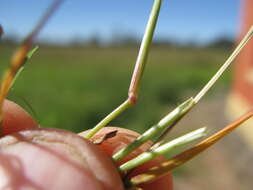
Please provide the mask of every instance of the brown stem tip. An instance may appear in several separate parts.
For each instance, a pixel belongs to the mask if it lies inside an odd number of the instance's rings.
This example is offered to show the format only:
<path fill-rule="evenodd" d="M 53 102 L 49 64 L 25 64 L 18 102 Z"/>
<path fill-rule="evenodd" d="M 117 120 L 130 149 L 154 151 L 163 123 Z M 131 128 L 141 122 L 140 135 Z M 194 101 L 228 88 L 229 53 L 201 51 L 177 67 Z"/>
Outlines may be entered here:
<path fill-rule="evenodd" d="M 150 168 L 148 171 L 142 174 L 136 176 L 130 179 L 130 184 L 135 186 L 144 183 L 150 182 L 162 176 L 167 174 L 167 173 L 175 168 L 180 166 L 186 162 L 190 160 L 217 142 L 230 133 L 235 129 L 241 124 L 252 117 L 253 115 L 253 109 L 223 129 L 214 134 L 193 147 L 189 149 L 162 163 L 158 166 Z"/>

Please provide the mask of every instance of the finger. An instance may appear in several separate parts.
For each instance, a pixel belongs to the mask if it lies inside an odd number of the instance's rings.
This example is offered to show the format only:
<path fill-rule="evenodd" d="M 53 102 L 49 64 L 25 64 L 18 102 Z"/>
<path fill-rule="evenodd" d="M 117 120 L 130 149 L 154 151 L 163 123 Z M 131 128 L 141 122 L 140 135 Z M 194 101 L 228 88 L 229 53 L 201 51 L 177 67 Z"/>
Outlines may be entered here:
<path fill-rule="evenodd" d="M 3 112 L 2 131 L 2 136 L 6 135 L 19 131 L 27 129 L 31 129 L 39 127 L 37 123 L 25 110 L 15 103 L 6 99 L 7 100 L 4 100 L 3 108 Z"/>
<path fill-rule="evenodd" d="M 110 190 L 112 189 L 123 190 L 123 186 L 119 175 L 111 160 L 101 151 L 94 145 L 88 141 L 72 133 L 61 130 L 45 129 L 41 129 L 39 130 L 35 130 L 23 131 L 10 136 L 7 136 L 0 139 L 0 189 L 27 189 L 50 190 L 56 189 L 67 190 L 71 189 L 80 190 L 84 189 L 89 190 Z"/>
<path fill-rule="evenodd" d="M 101 143 L 97 145 L 97 146 L 109 156 L 111 157 L 112 155 L 130 143 L 139 136 L 139 134 L 133 131 L 127 129 L 115 127 L 106 127 L 99 131 L 95 136 L 90 139 L 94 141 L 111 132 L 116 130 L 117 132 L 116 136 L 107 139 Z M 158 188 L 161 190 L 172 190 L 172 178 L 171 174 L 169 174 L 165 176 L 156 181 L 146 185 L 143 185 L 144 190 L 149 190 L 153 189 Z M 143 172 L 149 168 L 156 165 L 161 162 L 165 160 L 163 157 L 159 157 L 137 168 L 131 175 L 133 176 Z M 135 157 L 146 150 L 151 146 L 151 142 L 147 142 L 140 147 L 129 155 L 124 159 L 116 164 L 119 165 Z M 79 135 L 84 136 L 87 132 L 87 131 L 79 134 Z"/>

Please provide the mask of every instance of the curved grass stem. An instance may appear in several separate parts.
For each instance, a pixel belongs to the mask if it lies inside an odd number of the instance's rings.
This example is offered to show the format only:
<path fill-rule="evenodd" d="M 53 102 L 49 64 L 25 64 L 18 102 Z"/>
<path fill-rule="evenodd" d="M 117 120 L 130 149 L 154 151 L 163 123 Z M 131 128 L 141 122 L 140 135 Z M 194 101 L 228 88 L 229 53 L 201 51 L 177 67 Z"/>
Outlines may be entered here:
<path fill-rule="evenodd" d="M 20 67 L 15 76 L 10 86 L 11 89 L 15 83 L 17 79 L 24 69 L 24 68 L 26 64 L 33 55 L 38 49 L 40 47 L 36 46 L 28 52 L 25 58 L 24 64 Z"/>
<path fill-rule="evenodd" d="M 119 171 L 123 173 L 125 173 L 149 161 L 157 157 L 157 156 L 165 154 L 170 152 L 178 147 L 188 144 L 196 140 L 205 136 L 206 134 L 206 128 L 204 127 L 191 132 L 187 134 L 177 138 L 162 145 L 151 151 L 148 151 L 143 153 L 131 160 L 119 166 Z"/>
<path fill-rule="evenodd" d="M 98 132 L 101 128 L 105 127 L 105 126 L 119 115 L 128 108 L 136 103 L 137 99 L 137 92 L 140 85 L 140 81 L 143 75 L 144 70 L 147 60 L 151 43 L 153 38 L 154 32 L 158 18 L 162 1 L 163 0 L 154 0 L 154 2 L 150 15 L 146 28 L 142 41 L 138 55 L 133 73 L 130 85 L 128 92 L 128 99 L 123 102 L 120 106 L 113 111 L 96 125 L 93 129 L 89 131 L 85 138 L 89 139 L 90 138 Z"/>
<path fill-rule="evenodd" d="M 85 135 L 87 136 L 84 136 L 84 138 L 89 139 L 96 134 L 99 130 L 105 126 L 112 120 L 119 115 L 125 110 L 129 107 L 131 106 L 131 101 L 130 103 L 129 99 L 127 100 L 112 112 L 108 115 L 100 122 Z"/>
<path fill-rule="evenodd" d="M 12 84 L 14 79 L 15 81 L 15 77 L 17 73 L 24 64 L 26 60 L 26 56 L 27 56 L 29 50 L 31 49 L 34 39 L 50 17 L 55 11 L 59 6 L 63 0 L 54 0 L 52 4 L 32 31 L 27 37 L 21 44 L 12 57 L 9 68 L 8 68 L 3 77 L 0 89 L 0 124 L 2 121 L 2 108 L 4 100 L 8 94 Z"/>
<path fill-rule="evenodd" d="M 199 101 L 210 89 L 221 76 L 224 72 L 230 65 L 235 59 L 242 49 L 247 43 L 253 35 L 253 26 L 252 26 L 236 48 L 225 62 L 215 74 L 208 82 L 199 92 L 194 98 L 194 101 L 196 105 Z M 172 127 L 170 127 L 166 129 L 159 138 L 155 141 L 155 145 L 152 148 L 152 149 L 157 147 L 160 146 L 167 137 Z"/>
<path fill-rule="evenodd" d="M 144 173 L 135 176 L 128 181 L 126 181 L 126 185 L 129 186 L 136 186 L 145 183 L 150 182 L 164 175 L 165 175 L 175 168 L 179 167 L 180 166 L 186 162 L 190 160 L 223 138 L 234 130 L 241 124 L 252 117 L 253 117 L 253 110 L 250 111 L 237 120 L 223 129 L 219 131 L 213 135 L 202 141 L 198 144 L 191 148 L 160 164 L 160 165 L 150 168 L 149 170 Z"/>
<path fill-rule="evenodd" d="M 149 140 L 154 136 L 160 134 L 160 137 L 156 140 L 155 145 L 150 150 L 154 149 L 162 144 L 166 138 L 169 132 L 182 117 L 195 105 L 199 102 L 199 101 L 215 83 L 228 67 L 233 61 L 253 35 L 253 25 L 249 30 L 245 36 L 227 60 L 221 67 L 217 72 L 204 87 L 195 97 L 188 100 L 189 106 L 184 112 L 177 112 L 177 109 L 181 107 L 180 106 L 184 105 L 187 101 L 182 104 L 172 112 L 169 114 L 156 125 L 152 127 L 142 135 L 139 137 L 132 143 L 115 154 L 113 155 L 113 159 L 114 161 L 118 161 L 125 157 L 126 156 L 145 142 Z M 163 124 L 164 121 L 166 125 Z"/>
<path fill-rule="evenodd" d="M 160 122 L 149 129 L 140 136 L 133 142 L 113 155 L 112 157 L 114 161 L 118 161 L 122 159 L 130 153 L 149 140 L 154 137 L 161 134 L 168 126 L 170 127 L 176 124 L 178 120 L 179 120 L 193 107 L 194 103 L 193 99 L 191 98 L 189 99 L 180 105 L 175 109 L 163 118 Z"/>
<path fill-rule="evenodd" d="M 242 49 L 247 43 L 253 35 L 253 26 L 251 26 L 251 27 L 247 33 L 236 48 L 229 57 L 226 61 L 213 77 L 211 79 L 203 88 L 194 98 L 194 99 L 197 103 L 207 92 L 215 83 L 235 59 Z"/>

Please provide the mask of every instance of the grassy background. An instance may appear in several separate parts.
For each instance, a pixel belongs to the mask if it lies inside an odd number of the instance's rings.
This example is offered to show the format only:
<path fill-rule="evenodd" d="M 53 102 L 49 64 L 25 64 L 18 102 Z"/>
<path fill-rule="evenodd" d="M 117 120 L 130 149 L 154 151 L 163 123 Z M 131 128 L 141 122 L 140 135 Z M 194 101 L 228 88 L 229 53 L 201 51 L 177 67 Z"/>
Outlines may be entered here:
<path fill-rule="evenodd" d="M 51 47 L 41 46 L 18 79 L 8 97 L 32 113 L 30 105 L 35 112 L 34 116 L 42 126 L 62 128 L 78 132 L 92 127 L 116 107 L 125 100 L 138 49 L 133 47 L 102 48 L 88 47 Z M 129 109 L 110 124 L 132 129 L 141 132 L 158 121 L 175 106 L 191 96 L 195 95 L 202 86 L 206 83 L 228 56 L 232 52 L 228 49 L 216 48 L 194 48 L 160 47 L 154 46 L 151 51 L 139 94 L 139 99 L 137 105 Z M 233 133 L 207 151 L 183 166 L 173 171 L 175 189 L 203 190 L 228 189 L 235 190 L 239 189 L 246 190 L 252 189 L 252 172 L 246 167 L 251 164 L 252 153 L 237 134 Z M 208 126 L 210 133 L 214 132 L 228 124 L 224 110 L 226 99 L 226 95 L 229 89 L 231 78 L 229 69 L 207 95 L 179 124 L 174 130 L 171 137 L 184 133 L 203 126 Z M 12 53 L 16 47 L 3 45 L 0 48 L 1 72 L 7 67 Z"/>
<path fill-rule="evenodd" d="M 20 76 L 10 94 L 9 98 L 26 107 L 29 112 L 33 112 L 26 102 L 31 106 L 35 113 L 33 113 L 42 126 L 57 127 L 66 129 L 78 132 L 92 127 L 123 101 L 127 96 L 127 92 L 138 49 L 133 47 L 109 48 L 87 47 L 46 47 L 41 47 L 32 58 L 24 71 Z M 196 94 L 201 87 L 205 84 L 227 57 L 230 51 L 218 48 L 200 48 L 152 47 L 144 77 L 142 81 L 137 105 L 129 109 L 110 124 L 130 128 L 140 132 L 156 122 L 172 109 L 173 106 L 178 104 L 187 98 Z M 7 66 L 12 53 L 16 47 L 10 46 L 2 45 L 0 50 L 1 70 Z M 217 86 L 207 95 L 209 96 L 221 89 L 226 89 L 230 80 L 230 75 L 228 71 L 217 84 Z"/>

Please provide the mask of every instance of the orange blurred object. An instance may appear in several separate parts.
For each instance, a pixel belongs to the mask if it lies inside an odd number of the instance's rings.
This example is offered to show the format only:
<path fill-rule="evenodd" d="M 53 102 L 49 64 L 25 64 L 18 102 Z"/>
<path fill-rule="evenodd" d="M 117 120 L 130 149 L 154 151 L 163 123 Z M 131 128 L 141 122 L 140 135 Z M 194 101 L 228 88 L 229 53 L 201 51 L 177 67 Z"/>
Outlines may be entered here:
<path fill-rule="evenodd" d="M 234 68 L 234 78 L 232 90 L 228 99 L 228 103 L 227 112 L 232 120 L 253 107 L 253 40 L 250 40 L 238 57 L 237 61 Z M 253 24 L 253 0 L 242 0 L 241 15 L 241 26 L 240 30 L 239 39 L 240 40 Z M 253 139 L 251 134 L 253 134 L 253 127 L 243 127 L 238 130 L 241 131 L 244 138 L 253 148 Z M 252 126 L 253 123 L 250 119 L 245 125 Z"/>
<path fill-rule="evenodd" d="M 246 46 L 246 47 L 239 56 L 238 59 L 237 63 L 235 67 L 235 76 L 233 92 L 240 96 L 244 101 L 252 106 L 253 106 L 253 41 L 251 40 Z M 243 3 L 244 1 L 242 12 L 242 23 L 241 27 L 240 38 L 244 35 L 253 24 L 253 1 L 251 0 L 244 0 Z"/>

